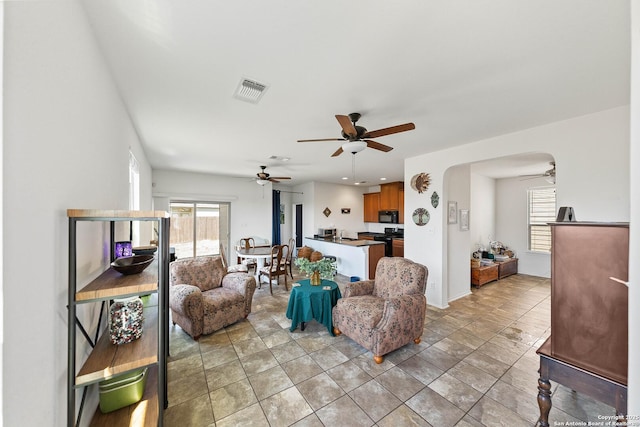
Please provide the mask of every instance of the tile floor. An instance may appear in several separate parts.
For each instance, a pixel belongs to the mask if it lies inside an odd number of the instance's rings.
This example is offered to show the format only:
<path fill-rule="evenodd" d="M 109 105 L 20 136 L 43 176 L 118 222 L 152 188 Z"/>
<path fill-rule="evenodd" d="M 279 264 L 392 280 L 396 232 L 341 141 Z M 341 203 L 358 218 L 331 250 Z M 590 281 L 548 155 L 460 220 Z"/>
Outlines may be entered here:
<path fill-rule="evenodd" d="M 255 291 L 252 313 L 247 320 L 235 324 L 195 342 L 177 326 L 170 326 L 170 356 L 168 368 L 168 407 L 165 412 L 165 426 L 241 426 L 462 426 L 534 426 L 539 414 L 536 397 L 539 360 L 534 352 L 550 333 L 550 280 L 530 276 L 516 275 L 472 290 L 472 294 L 453 302 L 444 310 L 429 306 L 421 344 L 408 345 L 389 354 L 379 366 L 372 361 L 372 354 L 345 336 L 332 337 L 323 326 L 313 321 L 302 331 L 289 332 L 290 322 L 285 315 L 289 295 L 282 281 L 271 296 L 267 285 Z M 598 415 L 614 415 L 614 409 L 554 383 L 550 424 L 597 420 Z M 339 276 L 336 280 L 343 291 L 346 278 Z"/>

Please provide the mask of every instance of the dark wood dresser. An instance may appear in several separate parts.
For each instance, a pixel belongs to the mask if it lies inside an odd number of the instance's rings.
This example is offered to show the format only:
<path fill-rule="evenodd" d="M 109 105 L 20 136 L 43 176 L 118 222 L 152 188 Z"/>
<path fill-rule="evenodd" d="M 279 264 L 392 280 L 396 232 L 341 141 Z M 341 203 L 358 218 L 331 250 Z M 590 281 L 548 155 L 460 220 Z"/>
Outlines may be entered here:
<path fill-rule="evenodd" d="M 551 224 L 552 236 L 551 279 L 551 337 L 537 350 L 540 357 L 540 372 L 538 401 L 540 408 L 540 427 L 548 426 L 548 416 L 551 406 L 550 379 L 616 408 L 616 413 L 622 416 L 626 413 L 626 404 L 628 352 L 628 286 L 610 278 L 616 278 L 626 282 L 628 278 L 629 227 L 627 223 L 600 223 L 564 222 Z"/>

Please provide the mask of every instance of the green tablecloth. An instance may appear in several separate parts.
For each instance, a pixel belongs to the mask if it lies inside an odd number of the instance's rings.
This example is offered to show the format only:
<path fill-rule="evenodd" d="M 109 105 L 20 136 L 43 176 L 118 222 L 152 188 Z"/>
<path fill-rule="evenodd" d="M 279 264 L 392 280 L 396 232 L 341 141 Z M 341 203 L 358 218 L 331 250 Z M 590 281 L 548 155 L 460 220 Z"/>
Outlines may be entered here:
<path fill-rule="evenodd" d="M 332 320 L 332 309 L 341 297 L 341 293 L 338 286 L 335 282 L 323 279 L 321 285 L 315 286 L 310 286 L 310 279 L 298 281 L 301 286 L 294 286 L 291 290 L 286 316 L 292 320 L 290 331 L 293 332 L 301 322 L 308 322 L 313 319 L 326 326 L 332 336 L 333 335 Z M 326 286 L 331 286 L 330 290 L 322 289 Z"/>

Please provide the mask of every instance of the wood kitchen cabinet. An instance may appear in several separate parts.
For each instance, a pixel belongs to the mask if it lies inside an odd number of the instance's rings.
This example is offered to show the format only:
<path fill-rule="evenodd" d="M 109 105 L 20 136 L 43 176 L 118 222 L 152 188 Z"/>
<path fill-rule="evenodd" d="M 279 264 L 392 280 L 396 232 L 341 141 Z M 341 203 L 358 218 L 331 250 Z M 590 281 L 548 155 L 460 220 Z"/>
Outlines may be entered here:
<path fill-rule="evenodd" d="M 398 194 L 398 198 L 399 208 L 398 207 L 399 214 L 398 216 L 399 224 L 404 224 L 404 188 L 402 187 L 399 192 Z"/>
<path fill-rule="evenodd" d="M 400 191 L 404 192 L 404 182 L 391 182 L 393 183 L 382 184 L 380 185 L 381 189 L 380 194 L 380 203 L 379 210 L 400 210 Z"/>
<path fill-rule="evenodd" d="M 392 239 L 392 256 L 395 257 L 404 257 L 404 240 L 402 239 L 394 239 L 396 238 Z"/>
<path fill-rule="evenodd" d="M 378 211 L 382 209 L 380 209 L 380 192 L 374 193 L 367 193 L 363 194 L 364 198 L 364 222 L 378 222 Z"/>

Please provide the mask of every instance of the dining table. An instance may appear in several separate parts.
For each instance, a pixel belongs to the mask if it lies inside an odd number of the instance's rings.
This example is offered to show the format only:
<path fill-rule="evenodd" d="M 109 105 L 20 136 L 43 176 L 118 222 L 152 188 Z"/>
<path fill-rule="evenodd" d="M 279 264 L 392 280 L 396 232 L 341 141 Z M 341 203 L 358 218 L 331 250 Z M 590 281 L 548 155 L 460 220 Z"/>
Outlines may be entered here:
<path fill-rule="evenodd" d="M 259 246 L 257 247 L 236 249 L 237 256 L 243 259 L 256 259 L 256 270 L 255 274 L 256 278 L 258 278 L 260 270 L 264 267 L 266 259 L 270 259 L 272 255 L 272 246 Z"/>

